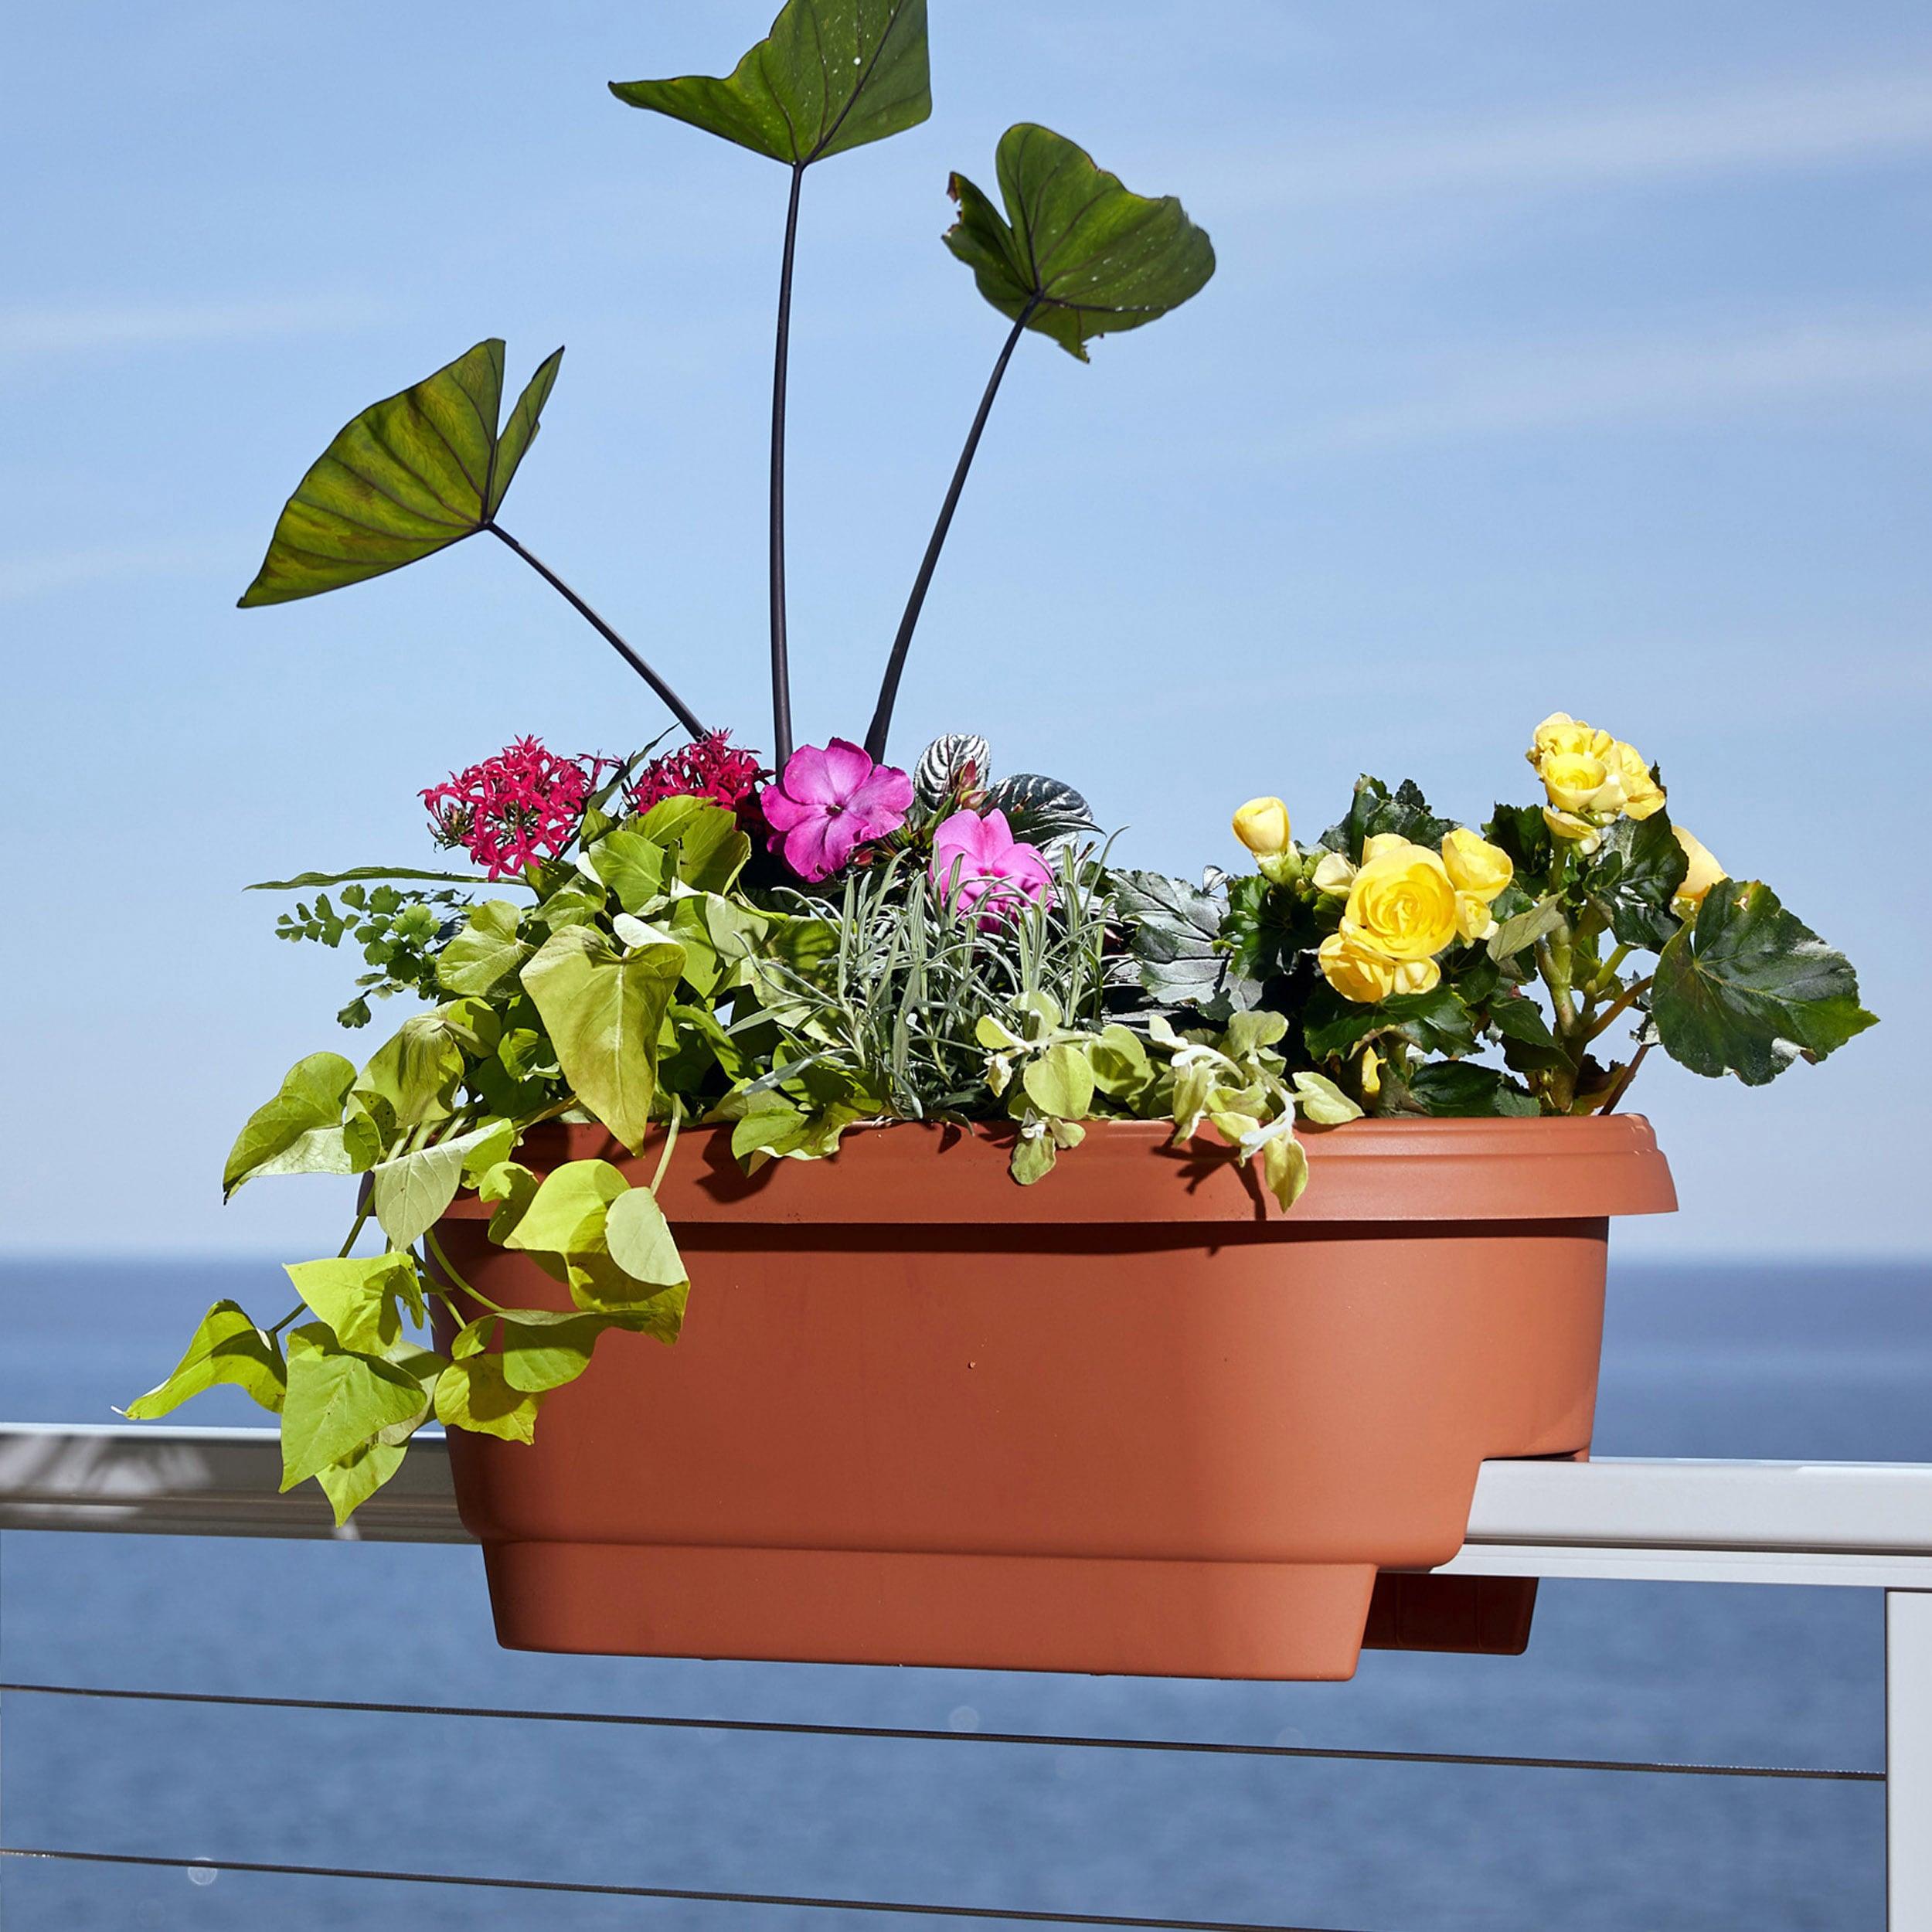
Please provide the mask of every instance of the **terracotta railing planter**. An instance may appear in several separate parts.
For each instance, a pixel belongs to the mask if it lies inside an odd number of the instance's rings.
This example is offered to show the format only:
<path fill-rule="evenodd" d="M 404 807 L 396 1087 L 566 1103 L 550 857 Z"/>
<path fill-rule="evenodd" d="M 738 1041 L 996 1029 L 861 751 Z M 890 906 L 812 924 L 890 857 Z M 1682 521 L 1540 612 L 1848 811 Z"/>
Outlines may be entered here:
<path fill-rule="evenodd" d="M 1460 1547 L 1481 1461 L 1584 1452 L 1594 1423 L 1609 1216 L 1674 1208 L 1668 1169 L 1641 1117 L 1364 1121 L 1309 1136 L 1313 1180 L 1285 1216 L 1223 1152 L 1175 1153 L 1158 1125 L 1099 1124 L 1044 1183 L 1021 1189 L 1008 1178 L 1002 1136 L 903 1124 L 852 1133 L 834 1160 L 739 1173 L 721 1131 L 687 1134 L 660 1192 L 695 1279 L 679 1343 L 610 1335 L 586 1376 L 547 1400 L 534 1447 L 453 1431 L 450 1446 L 464 1522 L 484 1544 L 499 1636 L 509 1647 L 565 1651 L 1270 1679 L 1343 1679 L 1354 1671 L 1378 1570 L 1427 1568 Z M 567 1307 L 566 1291 L 526 1257 L 491 1246 L 474 1200 L 440 1230 L 454 1264 L 499 1303 Z M 532 1165 L 615 1153 L 600 1129 L 533 1134 L 522 1156 Z"/>

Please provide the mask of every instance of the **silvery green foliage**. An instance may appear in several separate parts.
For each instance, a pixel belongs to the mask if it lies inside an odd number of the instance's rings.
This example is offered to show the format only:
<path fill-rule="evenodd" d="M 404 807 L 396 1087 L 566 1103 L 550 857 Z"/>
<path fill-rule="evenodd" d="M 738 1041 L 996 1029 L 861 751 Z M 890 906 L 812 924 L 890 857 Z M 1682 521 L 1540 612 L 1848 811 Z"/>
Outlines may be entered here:
<path fill-rule="evenodd" d="M 1223 1022 L 1233 1012 L 1256 1006 L 1260 997 L 1260 985 L 1233 971 L 1230 948 L 1221 936 L 1226 901 L 1213 890 L 1192 886 L 1185 881 L 1147 872 L 1123 871 L 1111 875 L 1113 913 L 1128 929 L 1138 985 L 1155 1006 L 1171 1010 L 1191 1007 L 1213 1021 Z"/>
<path fill-rule="evenodd" d="M 1035 774 L 1017 774 L 1002 780 L 987 791 L 985 808 L 1003 811 L 1015 838 L 1045 848 L 1084 833 L 1097 833 L 1098 828 L 1084 796 L 1065 782 Z"/>
<path fill-rule="evenodd" d="M 990 779 L 990 747 L 983 737 L 968 733 L 951 733 L 934 739 L 920 757 L 913 774 L 916 797 L 921 805 L 933 811 L 954 798 L 962 788 L 978 791 L 986 787 Z"/>
<path fill-rule="evenodd" d="M 837 918 L 838 951 L 823 970 L 804 975 L 771 960 L 758 968 L 765 998 L 789 1009 L 788 1031 L 801 1043 L 812 1043 L 821 1074 L 840 1078 L 851 1094 L 868 1097 L 864 1111 L 906 1120 L 974 1117 L 985 1106 L 985 1050 L 976 1030 L 985 1014 L 1006 1011 L 1015 1001 L 1045 996 L 1070 1025 L 1098 1026 L 1104 1018 L 1106 907 L 1096 868 L 1063 852 L 1050 906 L 1029 905 L 1011 920 L 982 926 L 949 910 L 922 861 L 902 854 L 848 876 Z M 801 913 L 818 913 L 821 903 L 799 897 Z"/>

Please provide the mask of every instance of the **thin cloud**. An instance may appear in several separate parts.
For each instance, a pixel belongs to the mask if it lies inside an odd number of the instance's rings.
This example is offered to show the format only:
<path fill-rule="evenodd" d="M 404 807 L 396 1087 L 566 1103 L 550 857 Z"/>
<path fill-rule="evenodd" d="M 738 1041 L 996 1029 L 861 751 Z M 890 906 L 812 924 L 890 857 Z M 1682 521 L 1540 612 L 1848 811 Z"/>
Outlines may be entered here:
<path fill-rule="evenodd" d="M 317 298 L 291 300 L 194 304 L 134 303 L 91 307 L 0 310 L 0 364 L 94 352 L 171 346 L 362 328 L 381 319 L 384 311 L 375 304 L 352 298 Z"/>
<path fill-rule="evenodd" d="M 1547 348 L 1483 359 L 1453 372 L 1431 392 L 1340 417 L 1297 440 L 1302 447 L 1330 451 L 1386 447 L 1451 437 L 1481 437 L 1668 415 L 1674 418 L 1730 413 L 1785 402 L 1932 388 L 1932 321 L 1917 318 L 1825 321 L 1747 335 L 1736 334 L 1622 345 L 1589 344 L 1559 352 Z"/>
<path fill-rule="evenodd" d="M 1895 72 L 1795 82 L 1677 100 L 1577 104 L 1560 112 L 1475 124 L 1389 127 L 1372 134 L 1281 145 L 1241 164 L 1227 185 L 1250 203 L 1321 202 L 1492 189 L 1544 191 L 1759 168 L 1831 165 L 1932 151 L 1932 70 L 1906 68 Z"/>

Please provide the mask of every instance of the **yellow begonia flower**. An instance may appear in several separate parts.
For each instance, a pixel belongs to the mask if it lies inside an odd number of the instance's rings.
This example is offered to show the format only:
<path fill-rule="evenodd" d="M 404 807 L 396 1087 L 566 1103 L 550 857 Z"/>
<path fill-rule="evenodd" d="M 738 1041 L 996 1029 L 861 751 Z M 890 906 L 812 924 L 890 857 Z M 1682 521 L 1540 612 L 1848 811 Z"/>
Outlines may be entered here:
<path fill-rule="evenodd" d="M 1451 831 L 1442 841 L 1440 852 L 1444 866 L 1458 892 L 1475 895 L 1486 904 L 1501 893 L 1513 879 L 1513 864 L 1508 855 L 1471 830 L 1459 827 Z"/>
<path fill-rule="evenodd" d="M 1358 869 L 1341 852 L 1328 852 L 1318 861 L 1311 874 L 1312 883 L 1318 891 L 1335 896 L 1345 896 L 1350 889 Z"/>
<path fill-rule="evenodd" d="M 1233 832 L 1239 841 L 1257 858 L 1275 857 L 1287 850 L 1292 842 L 1290 816 L 1284 802 L 1275 796 L 1250 799 L 1235 812 L 1232 822 Z"/>
<path fill-rule="evenodd" d="M 1641 755 L 1631 745 L 1620 740 L 1613 745 L 1607 763 L 1621 791 L 1621 808 L 1624 815 L 1634 819 L 1647 818 L 1664 806 L 1667 797 L 1662 787 L 1657 784 Z"/>
<path fill-rule="evenodd" d="M 1325 938 L 1317 952 L 1319 967 L 1328 984 L 1345 998 L 1360 1004 L 1376 1004 L 1393 994 L 1427 992 L 1440 983 L 1440 970 L 1434 959 L 1400 961 L 1366 943 L 1345 928 Z"/>
<path fill-rule="evenodd" d="M 1621 806 L 1621 792 L 1604 760 L 1583 753 L 1558 753 L 1545 758 L 1540 772 L 1551 804 L 1560 811 L 1573 813 L 1607 812 L 1614 815 Z"/>
<path fill-rule="evenodd" d="M 1687 873 L 1672 900 L 1672 910 L 1682 920 L 1694 917 L 1712 887 L 1729 877 L 1723 866 L 1696 837 L 1680 826 L 1672 825 L 1673 832 L 1688 861 Z"/>
<path fill-rule="evenodd" d="M 1453 940 L 1457 933 L 1456 892 L 1440 855 L 1392 835 L 1369 840 L 1363 861 L 1350 887 L 1342 930 L 1350 940 L 1400 962 L 1430 960 Z"/>
<path fill-rule="evenodd" d="M 1563 712 L 1551 714 L 1536 728 L 1527 758 L 1540 774 L 1545 760 L 1552 756 L 1577 755 L 1604 759 L 1615 743 L 1610 733 L 1594 728 Z"/>
<path fill-rule="evenodd" d="M 1640 753 L 1630 744 L 1559 712 L 1537 726 L 1527 757 L 1545 784 L 1550 807 L 1558 814 L 1587 820 L 1597 828 L 1619 815 L 1645 819 L 1665 806 L 1665 794 Z M 1550 818 L 1552 830 L 1560 837 L 1583 837 Z"/>
<path fill-rule="evenodd" d="M 1494 916 L 1489 900 L 1476 893 L 1459 891 L 1456 896 L 1458 931 L 1464 941 L 1472 944 L 1487 940 L 1497 929 L 1498 923 Z"/>

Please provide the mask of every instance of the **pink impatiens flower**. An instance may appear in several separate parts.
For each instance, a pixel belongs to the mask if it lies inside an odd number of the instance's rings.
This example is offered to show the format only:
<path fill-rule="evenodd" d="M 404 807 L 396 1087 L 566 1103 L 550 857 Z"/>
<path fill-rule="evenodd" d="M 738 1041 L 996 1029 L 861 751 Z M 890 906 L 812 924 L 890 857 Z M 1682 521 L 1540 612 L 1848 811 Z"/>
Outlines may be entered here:
<path fill-rule="evenodd" d="M 587 801 L 607 760 L 594 758 L 573 760 L 550 753 L 535 738 L 527 736 L 420 795 L 430 813 L 440 843 L 462 848 L 493 881 L 522 874 L 527 866 L 557 854 L 567 846 L 581 821 Z"/>
<path fill-rule="evenodd" d="M 759 801 L 773 834 L 772 844 L 795 872 L 808 882 L 821 882 L 845 866 L 860 845 L 886 836 L 903 825 L 913 802 L 913 783 L 906 771 L 876 764 L 862 747 L 835 737 L 825 747 L 801 747 L 794 753 L 778 780 L 763 790 Z"/>
<path fill-rule="evenodd" d="M 996 809 L 981 815 L 969 811 L 957 811 L 943 821 L 936 831 L 930 875 L 947 903 L 962 913 L 978 913 L 980 928 L 987 930 L 1016 918 L 1028 903 L 1052 903 L 1053 869 L 1039 848 L 1015 839 L 1004 812 Z"/>

